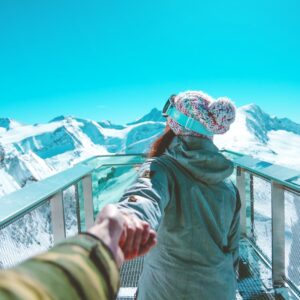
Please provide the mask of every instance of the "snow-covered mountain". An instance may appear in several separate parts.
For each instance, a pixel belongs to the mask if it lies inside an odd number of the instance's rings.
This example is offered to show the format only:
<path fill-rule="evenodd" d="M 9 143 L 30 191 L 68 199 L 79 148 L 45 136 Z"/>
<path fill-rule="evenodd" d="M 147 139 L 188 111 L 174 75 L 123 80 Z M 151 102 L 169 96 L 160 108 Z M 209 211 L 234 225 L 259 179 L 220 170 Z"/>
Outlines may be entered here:
<path fill-rule="evenodd" d="M 148 122 L 146 121 L 159 122 L 165 122 L 165 120 L 163 116 L 162 117 L 162 112 L 160 111 L 156 108 L 155 108 L 150 111 L 151 112 L 141 118 L 133 122 L 126 124 L 129 125 L 134 125 L 139 123 Z"/>
<path fill-rule="evenodd" d="M 281 119 L 276 117 L 272 117 L 260 109 L 260 107 L 254 104 L 241 107 L 237 111 L 237 115 L 235 123 L 231 125 L 231 129 L 226 134 L 217 136 L 215 138 L 215 143 L 220 147 L 247 154 L 266 161 L 295 169 L 300 169 L 300 158 L 298 154 L 300 147 L 300 125 L 286 118 Z"/>
<path fill-rule="evenodd" d="M 165 125 L 165 120 L 158 109 L 153 109 L 150 113 L 136 121 L 123 125 L 112 124 L 109 120 L 99 122 L 72 117 L 60 116 L 45 124 L 23 125 L 13 120 L 7 119 L 0 119 L 0 197 L 23 187 L 28 184 L 40 180 L 72 166 L 77 163 L 92 156 L 111 153 L 136 153 L 147 152 L 152 142 L 163 132 Z M 225 148 L 251 155 L 261 159 L 293 168 L 300 169 L 300 159 L 297 152 L 300 147 L 300 125 L 295 123 L 288 119 L 279 119 L 268 115 L 254 104 L 238 108 L 236 121 L 232 126 L 230 131 L 223 135 L 215 137 L 215 143 L 221 148 Z M 0 232 L 0 268 L 10 266 L 34 254 L 47 249 L 53 244 L 53 237 L 51 233 L 50 205 L 44 205 Z M 270 256 L 271 246 L 271 194 L 270 185 L 260 178 L 254 178 L 254 189 L 257 243 L 266 255 Z M 293 234 L 298 235 L 299 219 L 295 214 L 296 208 L 299 199 L 291 194 L 286 194 L 286 243 L 287 247 L 286 258 L 286 267 L 288 273 L 291 266 L 298 266 L 298 254 L 293 255 L 293 243 L 298 239 L 292 238 Z M 98 180 L 98 188 L 102 190 L 98 195 L 98 210 L 106 203 L 118 199 L 126 186 L 130 183 L 125 173 L 118 176 L 118 180 L 105 182 L 105 190 Z M 74 187 L 64 192 L 64 206 L 66 214 L 66 228 L 68 236 L 76 233 L 77 228 L 75 192 Z M 109 178 L 112 168 L 100 171 L 105 178 Z M 131 168 L 119 172 L 133 172 L 131 179 L 135 179 L 135 171 Z"/>
<path fill-rule="evenodd" d="M 108 121 L 99 122 L 72 117 L 60 116 L 45 124 L 26 125 L 22 125 L 8 119 L 2 119 L 3 130 L 0 133 L 0 197 L 17 189 L 22 187 L 31 182 L 40 180 L 72 166 L 77 163 L 92 156 L 111 153 L 136 153 L 145 152 L 149 144 L 163 131 L 164 123 L 150 120 L 153 115 L 152 112 L 139 121 L 125 126 L 112 124 Z"/>
<path fill-rule="evenodd" d="M 13 129 L 17 127 L 21 126 L 23 125 L 15 120 L 8 118 L 0 118 L 0 128 L 2 128 L 6 130 L 8 130 Z"/>
<path fill-rule="evenodd" d="M 149 113 L 138 120 L 124 125 L 119 125 L 106 121 L 99 122 L 72 117 L 60 116 L 45 124 L 23 125 L 11 119 L 0 119 L 0 197 L 35 181 L 45 178 L 69 167 L 91 156 L 112 153 L 136 153 L 147 152 L 152 142 L 163 132 L 165 125 L 165 120 L 158 109 L 154 109 Z M 270 116 L 261 110 L 257 105 L 252 104 L 238 109 L 236 121 L 229 132 L 223 135 L 215 137 L 215 143 L 221 148 L 225 148 L 252 155 L 258 158 L 290 167 L 300 169 L 300 160 L 298 156 L 298 150 L 300 146 L 300 125 L 286 118 L 282 119 Z"/>
<path fill-rule="evenodd" d="M 22 124 L 12 119 L 8 118 L 0 118 L 0 134 L 8 130 L 13 129 L 17 127 L 22 126 Z"/>

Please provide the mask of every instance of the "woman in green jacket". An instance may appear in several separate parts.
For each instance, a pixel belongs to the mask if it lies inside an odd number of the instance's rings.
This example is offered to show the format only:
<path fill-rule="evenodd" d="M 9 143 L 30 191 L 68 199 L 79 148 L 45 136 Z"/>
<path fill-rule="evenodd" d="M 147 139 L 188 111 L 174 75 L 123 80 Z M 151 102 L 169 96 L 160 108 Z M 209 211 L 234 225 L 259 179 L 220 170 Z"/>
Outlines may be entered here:
<path fill-rule="evenodd" d="M 137 299 L 142 300 L 194 300 L 231 300 L 235 299 L 236 287 L 236 274 L 235 270 L 238 261 L 239 221 L 240 202 L 237 190 L 229 178 L 233 171 L 233 163 L 223 156 L 213 142 L 213 135 L 226 133 L 235 118 L 235 108 L 231 101 L 226 98 L 221 98 L 215 101 L 202 92 L 192 92 L 188 91 L 177 95 L 170 98 L 164 109 L 164 113 L 167 118 L 167 124 L 165 132 L 153 145 L 150 153 L 150 158 L 142 167 L 137 182 L 124 195 L 118 205 L 119 209 L 127 216 L 134 215 L 147 222 L 157 231 L 157 246 L 145 258 L 143 271 L 139 282 Z"/>

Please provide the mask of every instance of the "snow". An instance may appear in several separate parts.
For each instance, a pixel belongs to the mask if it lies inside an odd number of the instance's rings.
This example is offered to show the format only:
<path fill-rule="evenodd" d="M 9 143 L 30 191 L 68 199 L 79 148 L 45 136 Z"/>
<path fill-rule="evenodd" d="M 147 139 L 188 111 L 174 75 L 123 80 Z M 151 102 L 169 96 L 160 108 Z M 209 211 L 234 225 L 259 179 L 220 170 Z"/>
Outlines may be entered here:
<path fill-rule="evenodd" d="M 158 109 L 153 109 L 150 113 L 136 121 L 125 126 L 112 124 L 108 121 L 99 122 L 67 116 L 60 116 L 45 124 L 23 125 L 14 120 L 6 118 L 0 119 L 0 147 L 1 151 L 0 156 L 2 162 L 0 168 L 3 179 L 5 174 L 5 184 L 2 183 L 2 194 L 8 193 L 33 181 L 40 180 L 72 166 L 89 157 L 112 153 L 141 153 L 149 151 L 149 147 L 156 138 L 163 133 L 165 126 L 165 120 Z M 288 119 L 279 119 L 275 117 L 271 117 L 254 104 L 241 107 L 237 111 L 236 121 L 226 134 L 215 136 L 214 141 L 219 148 L 224 148 L 251 155 L 259 159 L 282 165 L 287 167 L 300 169 L 300 159 L 298 155 L 298 150 L 300 146 L 300 125 L 295 123 Z"/>
<path fill-rule="evenodd" d="M 53 239 L 50 212 L 50 206 L 48 202 L 9 225 L 0 231 L 0 251 L 1 255 L 0 262 L 0 269 L 3 267 L 12 266 L 22 261 L 27 258 L 46 250 L 53 245 Z"/>
<path fill-rule="evenodd" d="M 43 179 L 54 174 L 54 170 L 49 166 L 48 166 L 46 162 L 34 153 L 29 151 L 28 153 L 13 157 L 12 159 L 7 162 L 6 169 L 9 174 L 14 177 L 14 180 L 22 187 L 31 182 L 38 181 Z"/>
<path fill-rule="evenodd" d="M 277 154 L 275 162 L 280 165 L 283 165 L 291 168 L 300 170 L 300 159 L 299 155 L 300 143 L 300 135 L 282 130 L 274 131 L 275 130 L 268 132 L 269 139 L 268 146 Z M 265 157 L 266 160 L 271 160 L 271 157 Z"/>
<path fill-rule="evenodd" d="M 11 175 L 10 175 L 2 169 L 0 169 L 0 179 L 1 177 L 0 184 L 0 197 L 4 196 L 4 195 L 12 192 L 18 189 L 20 189 L 20 187 Z"/>
<path fill-rule="evenodd" d="M 111 153 L 138 153 L 147 152 L 153 141 L 164 132 L 165 120 L 157 109 L 153 109 L 150 113 L 136 121 L 125 126 L 112 124 L 108 121 L 99 122 L 71 117 L 60 116 L 45 124 L 29 125 L 24 125 L 9 119 L 0 119 L 0 197 L 21 188 L 26 185 L 55 174 L 91 157 Z M 299 156 L 300 142 L 300 125 L 295 123 L 288 119 L 279 119 L 275 117 L 271 117 L 260 109 L 257 105 L 252 104 L 238 109 L 236 121 L 225 135 L 214 136 L 214 141 L 219 148 L 224 148 L 251 155 L 261 160 L 300 170 L 300 160 Z M 27 255 L 26 249 L 31 249 L 30 253 L 37 252 L 47 248 L 53 242 L 50 228 L 49 207 L 33 213 L 22 221 L 28 238 L 19 239 L 25 233 L 17 226 L 7 228 L 6 232 L 0 230 L 0 240 L 5 242 L 0 244 L 0 252 L 8 257 L 9 247 L 2 250 L 1 245 L 12 244 L 21 259 Z M 93 175 L 93 187 L 98 191 L 98 210 L 108 201 L 117 201 L 124 190 L 135 178 L 137 169 L 125 167 L 101 169 Z M 270 184 L 256 178 L 254 183 L 255 191 L 255 229 L 257 233 L 257 243 L 266 254 L 270 257 L 271 241 L 271 221 Z M 300 260 L 295 252 L 295 240 L 294 236 L 299 230 L 300 214 L 299 199 L 286 193 L 286 256 L 287 262 Z M 77 225 L 75 221 L 76 209 L 74 202 L 74 190 L 69 190 L 64 193 L 64 200 L 68 235 L 76 234 Z M 291 270 L 291 264 L 287 264 L 287 271 L 291 274 L 298 274 L 296 269 Z M 31 226 L 41 228 L 34 231 L 34 236 L 28 236 Z M 102 181 L 112 175 L 107 182 Z M 42 241 L 42 245 L 37 241 Z"/>
<path fill-rule="evenodd" d="M 1 137 L 6 131 L 6 129 L 5 128 L 1 128 L 0 126 L 0 139 Z"/>
<path fill-rule="evenodd" d="M 46 158 L 45 161 L 48 165 L 52 166 L 56 171 L 61 171 L 71 167 L 82 161 L 94 156 L 103 155 L 105 155 L 109 153 L 106 149 L 105 147 L 100 146 L 96 146 L 89 149 L 84 149 L 73 151 L 69 151 L 65 153 L 60 154 L 50 158 Z"/>
<path fill-rule="evenodd" d="M 104 134 L 106 135 L 104 136 L 111 137 L 116 137 L 122 139 L 124 139 L 128 132 L 128 129 L 127 128 L 122 130 L 112 129 L 106 128 L 104 128 L 102 129 Z"/>
<path fill-rule="evenodd" d="M 272 118 L 263 112 L 261 110 L 257 105 L 249 105 L 238 109 L 235 123 L 231 125 L 231 127 L 229 131 L 223 135 L 216 135 L 214 138 L 215 143 L 219 148 L 223 148 L 250 155 L 258 159 L 281 165 L 287 167 L 300 170 L 300 158 L 297 153 L 300 145 L 300 134 L 296 134 L 299 125 L 287 119 L 281 120 L 276 118 Z M 289 124 L 291 128 L 287 127 L 286 124 Z"/>
<path fill-rule="evenodd" d="M 6 134 L 1 137 L 1 143 L 4 145 L 9 144 L 16 143 L 26 138 L 42 134 L 55 131 L 60 125 L 59 121 L 54 123 L 46 124 L 42 124 L 34 126 L 35 125 L 30 125 L 18 127 L 8 131 Z"/>
<path fill-rule="evenodd" d="M 108 121 L 99 122 L 66 116 L 60 116 L 45 124 L 23 125 L 14 120 L 6 118 L 0 119 L 0 143 L 2 164 L 0 167 L 3 179 L 5 174 L 5 186 L 2 182 L 2 193 L 8 193 L 30 182 L 44 178 L 73 165 L 83 160 L 93 156 L 111 153 L 132 153 L 147 152 L 151 144 L 163 131 L 165 127 L 164 119 L 159 110 L 153 109 L 150 113 L 126 126 L 112 124 Z M 295 123 L 288 119 L 279 119 L 275 117 L 271 117 L 254 104 L 241 107 L 237 111 L 236 122 L 232 125 L 230 131 L 223 135 L 215 136 L 214 141 L 219 148 L 224 148 L 251 155 L 259 159 L 293 168 L 300 169 L 300 160 L 298 154 L 300 143 L 300 125 Z M 7 185 L 7 192 L 3 191 Z"/>

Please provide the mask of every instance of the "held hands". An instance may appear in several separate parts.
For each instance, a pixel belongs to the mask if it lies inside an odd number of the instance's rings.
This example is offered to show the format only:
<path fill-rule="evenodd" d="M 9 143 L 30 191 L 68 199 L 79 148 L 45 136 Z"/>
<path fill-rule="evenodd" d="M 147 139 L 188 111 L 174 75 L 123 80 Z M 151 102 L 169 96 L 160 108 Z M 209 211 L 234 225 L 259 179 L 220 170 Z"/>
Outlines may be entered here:
<path fill-rule="evenodd" d="M 150 225 L 146 222 L 141 220 L 132 214 L 127 214 L 123 212 L 122 213 L 124 220 L 124 229 L 121 236 L 119 244 L 123 252 L 126 259 L 132 259 L 145 254 L 156 244 L 156 232 L 150 228 Z"/>
<path fill-rule="evenodd" d="M 130 215 L 120 211 L 118 208 L 113 205 L 106 205 L 98 216 L 95 225 L 90 228 L 88 232 L 98 237 L 109 247 L 113 254 L 119 267 L 123 263 L 124 259 L 132 259 L 145 254 L 156 244 L 156 233 L 150 227 L 148 223 L 140 220 L 134 215 Z"/>

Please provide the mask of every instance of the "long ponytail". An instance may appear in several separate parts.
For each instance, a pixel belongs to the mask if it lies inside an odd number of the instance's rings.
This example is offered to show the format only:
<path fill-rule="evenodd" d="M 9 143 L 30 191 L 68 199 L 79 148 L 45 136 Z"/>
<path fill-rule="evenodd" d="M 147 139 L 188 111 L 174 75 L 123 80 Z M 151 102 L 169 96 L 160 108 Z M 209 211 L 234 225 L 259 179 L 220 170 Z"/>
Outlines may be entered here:
<path fill-rule="evenodd" d="M 149 158 L 161 156 L 169 145 L 170 145 L 172 141 L 175 136 L 174 132 L 171 130 L 169 126 L 167 126 L 165 131 L 163 135 L 161 136 L 156 140 L 154 142 L 151 147 L 149 154 Z"/>

